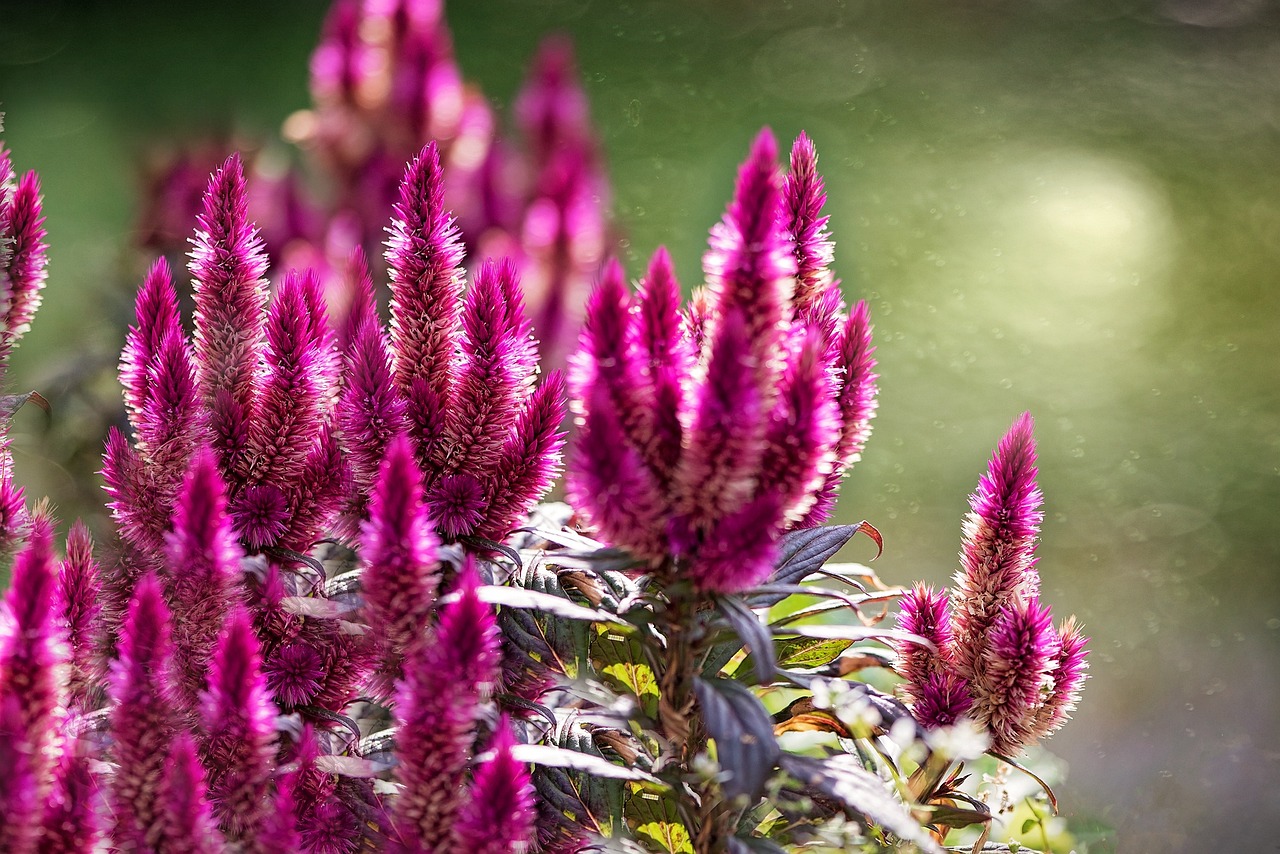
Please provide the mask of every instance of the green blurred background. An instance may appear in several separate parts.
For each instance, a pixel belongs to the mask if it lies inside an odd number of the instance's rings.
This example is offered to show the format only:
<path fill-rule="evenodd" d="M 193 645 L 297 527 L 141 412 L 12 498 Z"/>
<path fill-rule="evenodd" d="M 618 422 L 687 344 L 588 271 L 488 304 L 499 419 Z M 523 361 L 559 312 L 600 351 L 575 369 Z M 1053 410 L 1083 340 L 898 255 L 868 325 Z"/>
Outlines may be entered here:
<path fill-rule="evenodd" d="M 1090 851 L 1276 851 L 1280 801 L 1280 471 L 1280 289 L 1280 22 L 1263 0 L 896 2 L 669 0 L 646 1 L 456 2 L 447 9 L 462 70 L 500 104 L 508 104 L 542 33 L 558 29 L 572 36 L 603 142 L 631 275 L 659 242 L 670 246 L 685 284 L 696 282 L 706 231 L 724 209 L 738 161 L 763 123 L 788 141 L 803 127 L 816 140 L 828 185 L 838 270 L 850 295 L 869 298 L 877 326 L 882 389 L 874 438 L 844 489 L 842 516 L 871 519 L 887 540 L 878 571 L 887 582 L 945 581 L 954 569 L 965 503 L 997 439 L 1021 410 L 1036 414 L 1047 514 L 1040 554 L 1045 596 L 1059 615 L 1076 612 L 1093 638 L 1092 677 L 1077 717 L 1049 745 L 1070 767 L 1058 796 L 1078 827 L 1113 827 Z M 273 138 L 286 115 L 308 105 L 306 64 L 325 10 L 322 2 L 43 2 L 0 5 L 0 103 L 16 165 L 42 173 L 52 253 L 46 303 L 16 357 L 9 386 L 46 390 L 77 370 L 116 360 L 142 262 L 131 252 L 143 155 L 165 139 L 194 139 L 211 132 Z M 65 508 L 89 515 L 53 444 L 75 431 L 77 400 L 45 416 L 23 411 L 15 428 L 20 480 Z"/>

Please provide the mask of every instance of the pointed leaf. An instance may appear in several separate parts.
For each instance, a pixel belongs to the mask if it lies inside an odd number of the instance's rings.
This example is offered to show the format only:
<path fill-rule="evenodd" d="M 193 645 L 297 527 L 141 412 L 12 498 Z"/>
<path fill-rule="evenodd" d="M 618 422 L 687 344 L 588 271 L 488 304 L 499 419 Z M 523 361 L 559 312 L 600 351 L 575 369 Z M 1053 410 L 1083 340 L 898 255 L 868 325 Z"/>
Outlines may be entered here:
<path fill-rule="evenodd" d="M 860 765 L 856 757 L 849 755 L 839 755 L 825 759 L 821 759 L 785 753 L 781 761 L 783 768 L 805 785 L 839 801 L 872 823 L 931 854 L 942 854 L 943 850 L 927 831 L 913 818 L 908 806 L 891 793 L 884 781 Z"/>
<path fill-rule="evenodd" d="M 570 769 L 600 777 L 653 784 L 661 784 L 658 779 L 639 769 L 615 764 L 600 756 L 562 748 L 552 745 L 530 744 L 517 744 L 512 747 L 512 755 L 519 761 L 537 765 Z"/>
<path fill-rule="evenodd" d="M 720 609 L 749 652 L 749 656 L 757 679 L 760 683 L 766 683 L 771 680 L 777 669 L 773 642 L 769 629 L 741 598 L 733 596 L 722 596 L 717 598 Z"/>
<path fill-rule="evenodd" d="M 783 584 L 797 584 L 815 572 L 856 534 L 860 532 L 868 533 L 881 549 L 883 540 L 876 529 L 868 523 L 862 522 L 855 525 L 837 525 L 800 529 L 787 534 L 781 539 L 779 560 L 768 582 Z M 751 603 L 753 607 L 775 604 L 785 598 L 785 594 L 772 593 L 752 597 Z"/>
<path fill-rule="evenodd" d="M 636 698 L 643 712 L 652 719 L 658 715 L 659 688 L 656 677 L 645 657 L 643 648 L 634 632 L 622 632 L 606 626 L 599 626 L 591 647 L 591 657 L 598 672 L 611 686 L 624 689 Z"/>
<path fill-rule="evenodd" d="M 602 610 L 584 607 L 559 596 L 528 589 L 495 585 L 484 585 L 477 588 L 477 596 L 484 603 L 506 607 L 538 610 L 561 618 L 626 625 L 616 617 Z M 441 599 L 441 605 L 447 604 L 457 598 L 455 594 L 449 594 Z"/>
<path fill-rule="evenodd" d="M 744 795 L 754 801 L 759 797 L 781 754 L 774 735 L 772 719 L 758 698 L 747 688 L 729 679 L 695 679 L 695 689 L 708 733 L 715 740 L 719 765 L 729 776 L 721 785 L 726 796 L 732 798 Z"/>
<path fill-rule="evenodd" d="M 669 794 L 656 792 L 633 784 L 624 809 L 624 815 L 634 836 L 651 849 L 672 854 L 696 854 L 688 831 L 680 819 L 677 806 Z"/>
<path fill-rule="evenodd" d="M 840 638 L 834 639 L 790 638 L 777 641 L 775 645 L 776 664 L 779 668 L 788 669 L 806 668 L 812 669 L 825 667 L 839 658 L 841 653 L 853 644 L 852 640 Z M 736 680 L 750 686 L 757 684 L 758 677 L 754 669 L 753 654 L 750 654 L 739 666 L 735 674 Z"/>

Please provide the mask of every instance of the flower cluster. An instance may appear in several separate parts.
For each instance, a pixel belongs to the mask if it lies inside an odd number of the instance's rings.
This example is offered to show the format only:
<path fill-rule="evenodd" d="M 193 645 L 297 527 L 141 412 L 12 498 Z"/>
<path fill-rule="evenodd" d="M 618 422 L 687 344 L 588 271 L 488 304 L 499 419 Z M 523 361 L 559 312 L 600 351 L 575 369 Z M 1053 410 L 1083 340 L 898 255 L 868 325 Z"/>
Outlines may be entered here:
<path fill-rule="evenodd" d="M 1042 495 L 1035 482 L 1037 472 L 1032 416 L 1024 413 L 1002 439 L 970 502 L 971 512 L 965 521 L 961 565 L 951 594 L 918 584 L 902 601 L 897 627 L 929 640 L 937 651 L 905 642 L 899 643 L 899 669 L 917 721 L 929 728 L 951 724 L 962 717 L 971 718 L 990 735 L 993 752 L 1010 758 L 1062 726 L 1075 708 L 1085 678 L 1087 641 L 1072 618 L 1054 628 L 1049 607 L 1039 602 L 1040 583 L 1034 551 L 1041 520 Z"/>
<path fill-rule="evenodd" d="M 775 140 L 767 130 L 760 134 L 740 172 L 734 199 L 713 232 L 703 266 L 707 282 L 682 313 L 679 287 L 665 249 L 654 255 L 637 294 L 629 294 L 620 265 L 610 263 L 590 299 L 579 351 L 573 359 L 570 379 L 581 435 L 567 476 L 570 500 L 608 542 L 658 564 L 673 554 L 699 589 L 724 592 L 742 590 L 764 579 L 774 564 L 778 537 L 789 529 L 819 524 L 830 513 L 840 478 L 864 447 L 875 406 L 875 379 L 867 304 L 860 302 L 849 312 L 829 269 L 832 251 L 821 209 L 826 198 L 812 143 L 803 135 L 794 143 L 786 176 L 777 169 Z"/>

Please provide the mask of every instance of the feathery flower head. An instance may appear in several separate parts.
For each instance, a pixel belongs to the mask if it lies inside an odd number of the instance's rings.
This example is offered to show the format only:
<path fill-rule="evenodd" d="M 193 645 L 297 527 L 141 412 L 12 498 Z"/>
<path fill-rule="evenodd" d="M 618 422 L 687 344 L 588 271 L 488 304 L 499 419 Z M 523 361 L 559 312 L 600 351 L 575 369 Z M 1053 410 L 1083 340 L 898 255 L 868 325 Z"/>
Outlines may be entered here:
<path fill-rule="evenodd" d="M 0 691 L 0 768 L 6 769 L 0 786 L 0 844 L 4 844 L 4 850 L 24 852 L 34 851 L 40 831 L 40 815 L 43 799 L 38 782 L 38 776 L 34 767 L 40 760 L 29 752 L 29 744 L 25 741 L 26 725 L 21 695 Z"/>
<path fill-rule="evenodd" d="M 506 854 L 528 851 L 534 835 L 535 805 L 534 790 L 527 766 L 515 759 L 511 751 L 516 742 L 505 716 L 500 722 L 489 744 L 490 758 L 476 769 L 468 794 L 468 801 L 461 809 L 455 826 L 460 848 L 475 854 Z"/>
<path fill-rule="evenodd" d="M 41 841 L 39 851 L 43 854 L 76 854 L 99 850 L 102 827 L 101 794 L 98 781 L 91 768 L 91 757 L 82 739 L 71 739 L 65 746 L 55 770 L 53 789 L 44 806 Z M 4 761 L 0 759 L 0 767 L 9 767 Z"/>
<path fill-rule="evenodd" d="M 1061 648 L 1061 642 L 1053 628 L 1050 610 L 1036 599 L 1015 601 L 1003 608 L 989 634 L 989 644 L 983 655 L 982 667 L 970 686 L 975 701 L 971 713 L 991 733 L 993 750 L 1002 755 L 1014 755 L 1033 740 L 1036 711 L 1041 701 L 1049 670 Z"/>
<path fill-rule="evenodd" d="M 312 646 L 304 642 L 282 644 L 266 659 L 263 668 L 266 683 L 277 703 L 284 709 L 310 704 L 323 686 L 324 662 L 320 653 Z"/>
<path fill-rule="evenodd" d="M 828 217 L 821 213 L 826 199 L 824 183 L 817 171 L 817 154 L 811 139 L 802 131 L 794 143 L 790 155 L 790 169 L 783 183 L 784 204 L 788 225 L 787 231 L 792 243 L 796 262 L 796 281 L 795 306 L 800 313 L 809 308 L 834 282 L 829 268 L 834 258 L 834 245 L 827 231 Z"/>
<path fill-rule="evenodd" d="M 1057 629 L 1061 646 L 1057 654 L 1055 664 L 1050 671 L 1052 686 L 1045 697 L 1036 717 L 1034 736 L 1040 738 L 1052 734 L 1068 720 L 1078 704 L 1088 668 L 1086 647 L 1088 640 L 1082 633 L 1074 617 L 1070 617 Z"/>
<path fill-rule="evenodd" d="M 927 730 L 931 730 L 953 725 L 963 718 L 968 716 L 974 703 L 966 680 L 951 670 L 929 672 L 923 682 L 914 688 L 915 696 L 912 711 L 917 722 Z"/>
<path fill-rule="evenodd" d="M 47 275 L 47 251 L 39 179 L 34 171 L 24 174 L 13 187 L 13 169 L 5 152 L 0 176 L 0 372 L 6 366 L 8 357 L 17 341 L 29 328 L 32 319 L 41 302 L 41 294 Z"/>
<path fill-rule="evenodd" d="M 101 593 L 100 566 L 93 556 L 93 542 L 87 526 L 78 519 L 68 532 L 65 557 L 59 568 L 56 609 L 58 620 L 64 626 L 68 651 L 68 708 L 80 709 L 89 707 L 89 696 L 102 677 L 105 665 L 97 648 L 102 626 L 100 597 Z"/>
<path fill-rule="evenodd" d="M 161 854 L 215 854 L 225 849 L 225 843 L 215 826 L 208 801 L 204 770 L 200 763 L 194 739 L 188 732 L 182 732 L 175 739 L 166 764 L 163 790 L 160 838 L 155 850 Z"/>
<path fill-rule="evenodd" d="M 929 585 L 918 583 L 900 600 L 896 626 L 898 630 L 915 634 L 932 642 L 938 648 L 936 653 L 914 642 L 900 641 L 895 644 L 898 659 L 897 671 L 905 680 L 904 687 L 908 695 L 919 700 L 925 693 L 930 677 L 946 671 L 951 641 L 949 594 L 945 589 L 936 591 Z"/>

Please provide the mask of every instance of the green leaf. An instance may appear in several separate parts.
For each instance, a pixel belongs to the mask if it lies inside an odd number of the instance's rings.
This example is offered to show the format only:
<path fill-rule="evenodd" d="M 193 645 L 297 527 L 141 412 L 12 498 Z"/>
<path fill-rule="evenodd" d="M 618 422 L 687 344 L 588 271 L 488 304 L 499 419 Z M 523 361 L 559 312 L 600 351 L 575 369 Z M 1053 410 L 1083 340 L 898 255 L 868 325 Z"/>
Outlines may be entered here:
<path fill-rule="evenodd" d="M 863 767 L 854 756 L 845 754 L 821 759 L 792 754 L 783 754 L 781 763 L 785 770 L 806 786 L 837 800 L 872 823 L 931 854 L 942 854 L 943 850 L 924 828 L 913 817 L 907 805 L 891 792 L 884 781 Z"/>
<path fill-rule="evenodd" d="M 717 757 L 720 767 L 728 775 L 721 785 L 726 797 L 733 798 L 744 795 L 754 801 L 760 797 L 766 781 L 776 766 L 781 752 L 774 734 L 772 719 L 760 700 L 746 687 L 730 680 L 697 678 L 695 682 L 695 690 L 708 734 L 715 740 Z"/>
<path fill-rule="evenodd" d="M 1028 818 L 1023 823 L 1019 834 L 1025 836 L 1039 823 L 1039 818 Z"/>
<path fill-rule="evenodd" d="M 798 637 L 778 640 L 775 644 L 776 666 L 785 669 L 810 668 L 820 668 L 828 665 L 855 642 L 848 639 L 818 639 Z M 749 654 L 735 672 L 735 679 L 747 685 L 754 685 L 758 683 L 752 659 L 754 654 Z"/>
<path fill-rule="evenodd" d="M 652 719 L 657 717 L 660 693 L 657 680 L 645 657 L 643 649 L 634 631 L 623 631 L 612 626 L 596 625 L 596 634 L 591 643 L 591 658 L 598 673 L 610 687 L 626 691 L 635 697 L 645 715 Z"/>
<path fill-rule="evenodd" d="M 633 784 L 624 809 L 624 815 L 634 836 L 650 850 L 672 854 L 695 854 L 689 832 L 680 819 L 677 807 L 670 795 Z"/>

